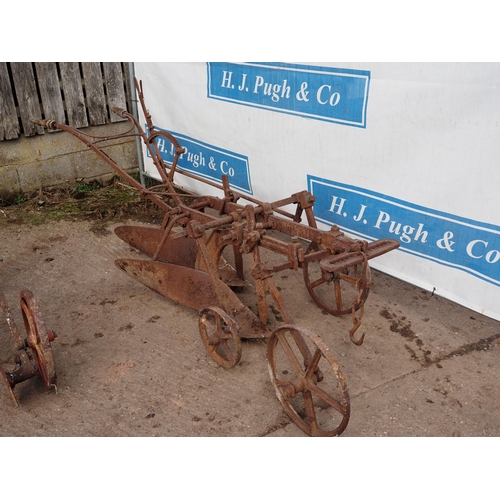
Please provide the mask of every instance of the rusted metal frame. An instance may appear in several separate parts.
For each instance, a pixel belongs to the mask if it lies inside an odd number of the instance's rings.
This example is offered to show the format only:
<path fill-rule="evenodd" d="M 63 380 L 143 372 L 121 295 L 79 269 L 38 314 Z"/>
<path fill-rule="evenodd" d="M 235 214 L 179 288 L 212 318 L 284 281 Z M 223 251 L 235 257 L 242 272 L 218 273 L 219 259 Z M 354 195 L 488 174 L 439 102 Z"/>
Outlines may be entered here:
<path fill-rule="evenodd" d="M 320 261 L 321 267 L 324 271 L 333 273 L 338 271 L 358 264 L 362 264 L 365 258 L 369 259 L 386 252 L 385 251 L 379 252 L 372 256 L 369 255 L 373 249 L 377 250 L 377 242 L 370 243 L 366 246 L 362 245 L 363 241 L 346 239 L 345 241 L 346 245 L 340 246 L 344 240 L 342 240 L 337 246 L 335 240 L 331 246 L 325 245 L 326 248 L 321 248 L 320 250 L 306 254 L 298 243 L 294 241 L 295 236 L 292 236 L 292 242 L 284 242 L 267 235 L 261 235 L 260 246 L 271 251 L 288 257 L 288 264 L 282 264 L 279 270 L 290 269 L 296 270 L 305 263 Z M 338 263 L 329 263 L 332 258 L 343 256 L 353 262 L 348 263 L 344 262 L 340 258 Z"/>
<path fill-rule="evenodd" d="M 212 262 L 213 262 L 214 266 L 218 265 L 220 258 L 224 249 L 229 243 L 226 242 L 223 235 L 218 231 L 212 231 L 205 237 L 205 246 Z M 195 266 L 199 270 L 206 270 L 204 266 L 204 259 L 202 254 L 198 253 Z"/>
<path fill-rule="evenodd" d="M 159 153 L 155 144 L 156 151 L 153 151 L 148 137 L 136 119 L 129 113 L 125 110 L 117 107 L 113 107 L 112 111 L 123 118 L 127 119 L 132 125 L 129 130 L 120 134 L 99 137 L 86 134 L 72 127 L 58 123 L 53 120 L 35 120 L 35 123 L 44 127 L 50 130 L 62 130 L 70 133 L 79 139 L 90 148 L 122 177 L 142 194 L 147 196 L 155 203 L 165 210 L 169 208 L 168 204 L 158 203 L 157 195 L 150 190 L 146 189 L 130 175 L 117 165 L 115 161 L 95 145 L 106 140 L 111 140 L 120 138 L 137 136 L 141 137 L 149 152 L 157 168 L 165 183 L 165 187 L 169 190 L 172 196 L 176 196 L 177 194 L 169 181 L 162 172 L 161 164 L 158 159 Z M 167 133 L 159 133 L 159 135 L 163 135 L 173 143 L 176 147 L 176 153 L 174 157 L 174 162 L 177 162 L 177 158 L 184 150 L 173 136 Z M 131 133 L 134 129 L 138 131 L 135 133 Z M 87 137 L 93 138 L 91 142 Z"/>
<path fill-rule="evenodd" d="M 168 224 L 164 231 L 164 233 L 152 258 L 153 261 L 156 261 L 168 238 L 170 234 L 173 227 L 177 221 L 183 218 L 185 218 L 185 214 L 182 214 L 171 217 Z"/>
<path fill-rule="evenodd" d="M 292 317 L 286 306 L 284 301 L 273 279 L 274 268 L 265 268 L 265 273 L 260 261 L 259 245 L 253 249 L 252 255 L 253 257 L 253 271 L 261 270 L 260 278 L 257 274 L 256 287 L 258 303 L 259 317 L 264 324 L 267 324 L 267 293 L 268 291 L 281 314 L 286 324 L 294 324 Z M 308 363 L 311 358 L 311 353 L 302 335 L 294 330 L 291 333 L 296 343 L 304 358 L 304 362 Z"/>
<path fill-rule="evenodd" d="M 261 265 L 260 249 L 259 245 L 254 245 L 248 253 L 251 253 L 252 257 L 252 268 L 251 273 L 254 276 L 256 289 L 257 307 L 260 319 L 263 324 L 267 325 L 268 321 L 267 298 L 267 291 L 265 281 L 255 274 L 255 270 L 260 269 Z M 252 232 L 255 228 L 255 215 L 254 208 L 249 204 L 246 208 L 247 221 L 247 230 Z"/>
<path fill-rule="evenodd" d="M 256 289 L 257 307 L 259 315 L 259 318 L 264 325 L 268 324 L 267 294 L 265 280 L 261 279 L 256 279 L 255 282 Z M 256 247 L 251 255 L 258 254 L 258 247 Z M 254 265 L 255 267 L 255 260 Z"/>
<path fill-rule="evenodd" d="M 243 259 L 243 255 L 235 245 L 233 245 L 233 251 L 235 267 L 236 272 L 239 279 L 244 280 L 244 272 Z"/>
<path fill-rule="evenodd" d="M 259 225 L 259 223 L 278 231 L 294 235 L 305 240 L 317 242 L 330 249 L 330 253 L 339 253 L 351 251 L 358 251 L 363 245 L 362 240 L 355 240 L 346 237 L 337 228 L 333 228 L 333 231 L 323 231 L 319 229 L 284 219 L 274 215 L 264 215 L 257 219 L 256 230 L 263 229 Z M 182 208 L 188 212 L 192 218 L 201 222 L 206 230 L 214 229 L 225 225 L 246 217 L 245 207 L 235 204 L 227 203 L 226 212 L 230 208 L 234 209 L 229 214 L 222 217 L 217 217 L 203 213 L 186 205 L 182 204 Z M 222 200 L 219 198 L 212 197 L 210 206 L 216 210 Z M 261 206 L 253 207 L 253 213 L 257 215 L 261 214 L 265 209 Z M 268 237 L 262 235 L 262 245 L 266 245 L 266 241 L 270 241 Z M 181 237 L 187 234 L 179 233 L 174 237 Z M 273 245 L 272 241 L 269 245 L 271 249 Z"/>
<path fill-rule="evenodd" d="M 168 186 L 169 190 L 172 183 L 172 180 L 168 178 L 165 168 L 165 164 L 162 159 L 160 164 L 155 161 L 162 158 L 161 157 L 156 141 L 154 144 L 154 155 L 149 140 L 144 133 L 143 139 L 148 148 L 159 173 L 162 179 Z M 154 126 L 152 122 L 151 116 L 145 104 L 145 103 L 142 85 L 142 80 L 140 83 L 135 76 L 134 81 L 137 93 L 146 121 L 150 137 L 154 131 Z M 138 125 L 141 130 L 142 130 L 142 126 Z M 134 122 L 136 121 L 134 117 Z"/>
<path fill-rule="evenodd" d="M 169 192 L 175 191 L 173 188 L 173 178 L 176 171 L 179 156 L 186 151 L 171 134 L 165 131 L 160 131 L 156 130 L 152 121 L 151 116 L 147 108 L 145 103 L 142 85 L 142 80 L 140 83 L 135 76 L 134 78 L 135 85 L 141 106 L 142 107 L 149 133 L 149 137 L 147 141 L 149 145 L 156 137 L 161 136 L 168 138 L 176 148 L 176 152 L 168 175 L 166 174 L 167 164 L 161 159 L 161 155 L 155 140 L 154 143 L 154 156 L 152 153 L 151 155 L 161 177 L 168 185 Z M 142 129 L 137 122 L 137 126 Z"/>
<path fill-rule="evenodd" d="M 222 179 L 222 186 L 184 171 L 180 170 L 178 172 L 181 174 L 207 184 L 213 187 L 224 190 L 225 194 L 225 198 L 211 197 L 213 201 L 213 208 L 218 211 L 221 216 L 224 213 L 228 214 L 234 211 L 241 210 L 245 207 L 235 201 L 238 199 L 243 199 L 258 206 L 263 206 L 262 202 L 254 198 L 239 192 L 227 188 L 227 177 L 225 174 Z M 281 207 L 293 204 L 297 204 L 307 211 L 312 205 L 308 200 L 312 199 L 314 203 L 315 198 L 307 191 L 303 191 L 298 193 L 294 194 L 287 198 L 266 204 L 274 211 L 290 219 L 294 219 L 296 215 L 279 209 Z"/>
<path fill-rule="evenodd" d="M 293 324 L 294 322 L 290 313 L 271 275 L 264 280 L 266 287 L 269 292 L 282 316 L 285 323 L 288 324 Z"/>
<path fill-rule="evenodd" d="M 205 241 L 206 248 L 214 265 L 219 268 L 220 261 L 224 250 L 226 247 L 231 246 L 233 251 L 235 268 L 236 274 L 239 279 L 245 281 L 243 263 L 243 256 L 239 246 L 239 245 L 233 243 L 231 237 L 228 238 L 227 231 L 212 230 Z M 199 270 L 206 270 L 204 266 L 204 259 L 199 252 L 196 261 L 195 268 Z M 220 276 L 222 280 L 222 274 Z"/>
<path fill-rule="evenodd" d="M 189 219 L 196 220 L 202 223 L 212 222 L 218 219 L 217 217 L 207 214 L 204 211 L 205 208 L 210 208 L 212 204 L 210 197 L 196 195 L 192 195 L 195 200 L 189 206 L 183 203 L 179 204 L 177 209 L 182 211 L 186 216 L 187 220 L 186 222 L 180 222 L 181 226 L 186 226 Z M 184 191 L 181 196 L 185 197 Z"/>
<path fill-rule="evenodd" d="M 330 233 L 320 231 L 317 227 L 312 208 L 316 199 L 309 191 L 302 191 L 284 199 L 266 205 L 273 210 L 278 210 L 282 206 L 297 204 L 297 210 L 295 215 L 279 210 L 284 216 L 294 219 L 291 221 L 286 221 L 275 216 L 269 216 L 270 222 L 273 228 L 283 232 L 287 232 L 307 240 L 316 242 L 328 248 L 332 254 L 347 252 L 355 252 L 366 248 L 366 243 L 359 240 L 353 240 L 344 236 L 335 226 Z M 179 154 L 184 151 L 175 138 L 167 132 L 156 131 L 150 115 L 145 105 L 142 84 L 135 79 L 135 83 L 146 120 L 150 135 L 143 138 L 150 148 L 152 143 L 154 144 L 154 153 L 150 150 L 151 155 L 160 174 L 164 180 L 169 191 L 174 192 L 173 179 Z M 231 190 L 227 176 L 223 176 L 222 187 L 218 184 L 205 180 L 181 170 L 180 173 L 223 190 L 225 194 L 225 199 L 212 198 L 212 207 L 219 210 L 219 214 L 228 213 L 234 218 L 234 210 L 239 211 L 242 207 L 231 201 L 237 198 L 242 198 L 257 205 L 255 212 L 266 212 L 261 202 L 251 197 Z M 173 162 L 170 167 L 163 162 L 156 142 L 152 140 L 159 136 L 167 137 L 177 149 Z M 232 221 L 224 218 L 220 220 L 213 220 L 205 223 L 207 229 L 214 228 Z M 298 222 L 300 214 L 305 209 L 309 227 L 304 226 Z M 130 116 L 125 111 L 120 115 L 133 120 L 137 128 L 141 130 L 140 126 L 134 118 Z M 170 168 L 168 179 L 165 179 L 164 168 Z M 198 217 L 190 210 L 195 219 L 203 221 L 204 217 Z M 176 204 L 180 205 L 180 197 L 175 197 Z"/>
<path fill-rule="evenodd" d="M 19 383 L 29 379 L 33 377 L 38 371 L 38 370 L 32 358 L 27 351 L 21 349 L 16 355 L 16 365 L 15 369 L 11 372 L 4 372 L 12 388 Z"/>
<path fill-rule="evenodd" d="M 195 222 L 190 224 L 190 229 L 192 236 L 196 238 L 196 242 L 205 265 L 206 271 L 208 274 L 214 287 L 215 292 L 221 308 L 233 318 L 234 313 L 226 302 L 226 297 L 222 289 L 223 282 L 220 279 L 218 271 L 211 257 L 206 244 L 206 233 L 201 224 Z"/>
<path fill-rule="evenodd" d="M 256 285 L 259 315 L 262 322 L 267 325 L 267 292 L 269 292 L 284 319 L 287 324 L 294 324 L 291 315 L 287 309 L 279 291 L 276 286 L 272 277 L 274 273 L 272 268 L 264 268 L 265 272 L 259 276 L 256 271 L 262 270 L 260 255 L 260 245 L 256 245 L 252 248 L 253 266 L 252 273 L 256 279 Z M 302 335 L 294 331 L 292 334 L 296 343 L 304 358 L 307 362 L 311 359 L 311 354 L 307 345 Z M 246 210 L 247 229 L 250 233 L 254 232 L 257 225 L 256 218 L 256 210 L 251 205 L 247 205 Z M 297 240 L 292 243 L 297 243 Z"/>
<path fill-rule="evenodd" d="M 175 147 L 175 152 L 173 161 L 173 165 L 176 165 L 179 157 L 185 150 L 172 135 L 165 131 L 153 131 L 150 129 L 149 137 L 134 116 L 121 108 L 113 107 L 113 112 L 130 121 L 134 124 L 144 143 L 147 148 L 160 176 L 165 184 L 168 191 L 173 197 L 177 204 L 181 204 L 181 200 L 176 192 L 172 181 L 166 174 L 165 164 L 161 158 L 157 143 L 153 140 L 160 136 L 167 138 Z M 143 109 L 147 112 L 142 98 Z M 149 117 L 148 127 L 151 122 L 150 115 Z M 142 187 L 141 192 L 145 189 L 139 184 Z"/>
<path fill-rule="evenodd" d="M 295 235 L 291 238 L 302 238 L 309 241 L 319 241 L 327 248 L 310 254 L 305 255 L 297 240 L 291 243 L 286 243 L 264 234 L 262 230 L 258 236 L 256 232 L 263 223 L 258 221 L 253 227 L 258 229 L 251 230 L 247 227 L 244 233 L 247 239 L 253 237 L 254 241 L 247 244 L 254 244 L 258 243 L 264 248 L 288 257 L 288 263 L 281 265 L 280 270 L 289 269 L 296 269 L 305 261 L 314 261 L 328 257 L 329 255 L 347 252 L 356 252 L 363 248 L 365 242 L 350 239 L 346 237 L 337 229 L 328 232 L 307 226 L 272 215 L 262 217 L 268 222 L 264 224 L 282 232 Z M 203 224 L 205 230 L 217 229 L 243 218 L 247 218 L 247 210 L 240 205 L 231 204 L 236 210 L 223 217 L 212 216 L 194 209 L 190 206 L 182 205 L 183 210 L 189 213 L 191 218 Z M 216 210 L 222 199 L 208 197 L 202 204 L 209 205 Z M 259 215 L 266 209 L 261 206 L 252 207 L 252 217 Z M 187 231 L 176 233 L 173 238 L 187 236 Z M 231 236 L 231 230 L 228 230 L 227 241 L 235 240 L 236 235 Z M 248 253 L 249 249 L 243 252 Z M 226 210 L 230 208 L 225 206 Z M 253 230 L 254 234 L 250 235 Z"/>
<path fill-rule="evenodd" d="M 330 231 L 324 231 L 317 228 L 312 209 L 312 205 L 314 197 L 307 191 L 303 191 L 283 200 L 269 204 L 271 208 L 292 203 L 299 203 L 300 206 L 306 205 L 304 208 L 306 212 L 309 226 L 306 226 L 298 222 L 286 220 L 273 214 L 264 214 L 258 220 L 261 222 L 265 221 L 273 229 L 296 236 L 305 240 L 314 241 L 325 247 L 329 248 L 331 253 L 340 253 L 348 251 L 356 251 L 365 243 L 360 240 L 355 240 L 346 237 L 338 228 L 338 226 L 333 226 Z M 223 205 L 225 213 L 239 212 L 243 214 L 243 205 L 227 202 Z M 220 198 L 213 197 L 211 207 L 220 211 L 222 202 Z M 256 214 L 263 213 L 264 209 L 261 203 L 253 199 L 251 200 L 259 204 L 254 210 Z M 301 198 L 311 196 L 311 202 L 307 205 L 301 201 Z M 225 222 L 229 222 L 228 218 Z"/>
<path fill-rule="evenodd" d="M 351 251 L 359 249 L 362 244 L 362 240 L 355 240 L 348 238 L 335 226 L 332 231 L 325 231 L 298 223 L 293 221 L 288 221 L 274 215 L 270 215 L 267 220 L 272 223 L 273 229 L 296 236 L 305 240 L 312 241 L 320 244 L 325 247 L 330 249 L 332 253 L 339 253 L 347 251 Z"/>
<path fill-rule="evenodd" d="M 356 279 L 356 288 L 357 298 L 352 307 L 352 316 L 353 326 L 349 333 L 350 340 L 356 345 L 358 346 L 362 345 L 365 337 L 365 333 L 363 333 L 359 340 L 355 340 L 354 334 L 357 330 L 361 324 L 361 320 L 363 316 L 364 310 L 364 302 L 361 298 L 361 290 L 363 283 L 366 287 L 366 281 L 368 265 L 367 258 L 365 254 L 363 254 L 364 259 L 363 262 L 363 269 L 360 277 Z M 359 314 L 360 315 L 356 316 L 356 311 L 359 307 Z"/>
<path fill-rule="evenodd" d="M 93 137 L 83 133 L 72 127 L 60 124 L 52 120 L 36 120 L 37 124 L 52 130 L 57 129 L 68 132 L 79 139 L 91 149 L 102 159 L 109 165 L 122 177 L 141 193 L 161 208 L 168 213 L 173 209 L 160 198 L 158 194 L 151 190 L 145 188 L 131 176 L 118 166 L 115 161 L 99 148 L 95 144 L 107 138 L 101 137 L 94 141 L 90 141 L 87 137 Z M 129 120 L 138 131 L 135 135 L 139 135 L 143 140 L 154 162 L 156 167 L 164 182 L 169 195 L 173 197 L 177 205 L 182 205 L 181 200 L 173 185 L 165 175 L 162 167 L 164 164 L 160 158 L 156 143 L 154 143 L 154 151 L 151 145 L 151 139 L 145 134 L 137 120 L 128 112 L 114 106 L 113 111 L 120 116 Z M 156 136 L 161 135 L 165 137 L 173 143 L 176 148 L 176 152 L 174 156 L 174 162 L 177 162 L 178 157 L 184 150 L 173 136 L 165 132 L 158 132 Z M 111 136 L 108 138 L 115 138 Z"/>
<path fill-rule="evenodd" d="M 324 231 L 310 225 L 314 220 L 314 214 L 307 208 L 309 227 L 300 223 L 284 219 L 273 214 L 264 214 L 263 213 L 265 209 L 261 203 L 253 209 L 255 214 L 262 214 L 258 219 L 258 222 L 265 223 L 272 229 L 293 235 L 308 241 L 314 241 L 326 247 L 330 248 L 331 253 L 339 253 L 358 249 L 363 243 L 359 240 L 355 240 L 345 237 L 343 233 L 335 226 L 329 231 Z M 235 212 L 244 217 L 244 207 L 239 204 L 227 202 L 223 205 L 225 214 L 231 214 Z M 211 197 L 211 208 L 220 211 L 223 200 L 216 197 Z M 284 204 L 289 204 L 291 200 L 298 200 L 299 193 L 289 198 L 282 200 Z M 220 225 L 231 222 L 229 218 L 220 219 Z M 270 203 L 272 209 L 275 203 Z"/>
<path fill-rule="evenodd" d="M 155 194 L 145 188 L 136 180 L 117 165 L 115 161 L 77 130 L 72 127 L 57 123 L 52 120 L 36 120 L 36 123 L 48 129 L 53 130 L 57 129 L 68 132 L 77 138 L 85 144 L 101 158 L 122 177 L 140 192 L 154 203 L 167 212 L 172 211 L 171 207 Z"/>
<path fill-rule="evenodd" d="M 165 164 L 161 158 L 161 156 L 156 141 L 152 142 L 156 137 L 161 136 L 166 138 L 175 146 L 176 150 L 172 164 L 176 165 L 179 157 L 185 150 L 172 135 L 165 131 L 156 131 L 148 136 L 143 129 L 135 117 L 122 108 L 113 107 L 112 111 L 119 116 L 131 122 L 137 131 L 135 135 L 141 137 L 166 187 L 171 196 L 173 196 L 177 204 L 180 204 L 180 200 L 171 181 L 166 174 L 165 169 Z M 146 189 L 140 184 L 136 182 L 135 187 L 140 186 L 139 190 L 142 194 L 151 193 L 151 191 Z M 115 168 L 118 172 L 126 175 L 126 173 L 115 164 Z"/>
<path fill-rule="evenodd" d="M 102 142 L 124 138 L 133 137 L 141 137 L 140 133 L 135 131 L 136 127 L 133 121 L 129 120 L 131 126 L 128 130 L 120 133 L 103 136 L 99 136 L 87 133 L 80 130 L 79 131 L 80 134 L 93 139 L 92 143 L 97 144 Z M 114 109 L 122 111 L 121 108 L 112 108 Z"/>
<path fill-rule="evenodd" d="M 173 136 L 166 131 L 160 131 L 156 129 L 151 119 L 151 115 L 146 108 L 142 91 L 142 81 L 140 88 L 136 78 L 136 85 L 143 110 L 149 131 L 149 136 L 143 136 L 144 141 L 149 147 L 155 138 L 160 136 L 168 138 L 176 148 L 176 154 L 171 165 L 166 164 L 162 159 L 156 142 L 154 142 L 154 155 L 150 149 L 150 154 L 161 177 L 167 187 L 173 186 L 174 173 L 178 172 L 183 175 L 224 191 L 225 195 L 224 199 L 220 199 L 221 204 L 220 211 L 221 215 L 225 202 L 234 202 L 240 198 L 260 206 L 260 201 L 247 195 L 231 190 L 228 183 L 228 179 L 225 174 L 222 178 L 222 185 L 202 178 L 181 169 L 177 170 L 178 157 L 184 150 Z M 304 202 L 309 198 L 314 202 L 315 198 L 308 191 L 304 191 L 287 198 L 270 203 L 272 209 L 281 215 L 290 218 L 299 222 L 300 218 L 298 216 L 299 212 L 309 207 L 308 202 Z M 297 212 L 293 214 L 280 209 L 280 207 L 289 205 L 298 203 Z M 124 118 L 128 118 L 125 112 L 116 108 L 112 110 Z M 137 129 L 142 130 L 140 126 L 134 118 Z M 166 174 L 167 169 L 170 172 Z"/>
<path fill-rule="evenodd" d="M 173 175 L 175 172 L 179 156 L 185 152 L 185 150 L 171 134 L 166 131 L 153 130 L 147 137 L 147 142 L 149 145 L 153 144 L 155 154 L 150 156 L 159 163 L 156 165 L 161 176 L 164 182 L 169 186 L 173 185 Z M 165 137 L 175 146 L 176 150 L 172 164 L 169 168 L 168 176 L 166 173 L 167 165 L 162 158 L 156 141 L 154 140 L 158 137 Z"/>
<path fill-rule="evenodd" d="M 236 192 L 232 190 L 229 181 L 228 175 L 224 174 L 221 179 L 222 181 L 222 186 L 224 193 L 224 205 L 226 201 L 227 202 L 234 202 L 236 203 L 240 197 L 239 193 Z M 219 213 L 222 214 L 223 212 L 223 205 Z"/>
<path fill-rule="evenodd" d="M 288 269 L 298 270 L 304 260 L 304 252 L 302 246 L 298 242 L 298 238 L 292 237 L 292 241 L 288 242 L 284 242 L 275 238 L 263 235 L 260 240 L 260 246 L 274 253 L 287 257 L 287 262 L 268 268 L 274 272 L 279 272 Z"/>
<path fill-rule="evenodd" d="M 195 221 L 203 225 L 203 229 L 206 230 L 215 229 L 219 227 L 229 223 L 233 221 L 232 217 L 227 218 L 226 220 L 222 220 L 219 218 L 210 215 L 195 209 L 192 209 L 188 206 L 182 204 L 179 208 L 186 214 L 186 218 L 189 220 Z M 189 236 L 189 232 L 187 227 L 183 231 L 179 231 L 171 236 L 175 239 Z"/>
<path fill-rule="evenodd" d="M 309 213 L 316 199 L 309 191 L 304 191 L 293 194 L 291 197 L 275 202 L 271 203 L 272 209 L 277 213 L 286 217 L 290 218 L 295 222 L 300 223 L 303 211 L 305 210 L 307 215 L 309 225 L 316 228 L 315 221 L 313 226 L 310 222 Z M 279 207 L 288 205 L 295 204 L 297 205 L 295 215 L 282 210 Z"/>
<path fill-rule="evenodd" d="M 312 206 L 305 208 L 306 216 L 308 223 L 309 226 L 313 228 L 317 229 L 317 223 L 314 214 Z"/>

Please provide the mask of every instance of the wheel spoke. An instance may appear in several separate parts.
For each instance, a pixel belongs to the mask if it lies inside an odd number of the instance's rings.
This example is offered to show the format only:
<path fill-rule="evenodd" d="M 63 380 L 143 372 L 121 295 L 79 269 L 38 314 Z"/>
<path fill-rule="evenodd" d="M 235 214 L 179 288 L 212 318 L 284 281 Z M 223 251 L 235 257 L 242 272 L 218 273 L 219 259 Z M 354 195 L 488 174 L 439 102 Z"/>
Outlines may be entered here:
<path fill-rule="evenodd" d="M 312 397 L 311 392 L 306 389 L 303 394 L 305 406 L 305 410 L 311 430 L 311 435 L 316 437 L 319 433 L 318 425 L 316 419 L 316 414 L 314 409 L 314 405 Z"/>
<path fill-rule="evenodd" d="M 306 379 L 307 379 L 311 378 L 314 372 L 315 372 L 317 368 L 322 355 L 320 349 L 316 349 L 316 350 L 312 358 L 307 367 L 307 369 L 305 375 Z"/>
<path fill-rule="evenodd" d="M 346 274 L 341 274 L 340 277 L 343 281 L 350 283 L 354 285 L 355 285 L 357 280 L 356 279 L 351 277 Z"/>
<path fill-rule="evenodd" d="M 221 316 L 220 316 L 216 314 L 215 317 L 215 319 L 216 323 L 214 332 L 221 332 L 222 330 L 222 320 Z"/>
<path fill-rule="evenodd" d="M 280 343 L 283 349 L 288 360 L 291 364 L 293 368 L 295 373 L 297 376 L 305 372 L 292 349 L 285 336 L 283 332 L 279 331 L 281 332 L 277 332 L 277 336 Z"/>
<path fill-rule="evenodd" d="M 221 341 L 224 340 L 231 340 L 233 337 L 231 331 L 226 327 L 227 328 L 222 328 L 222 330 L 218 333 L 220 333 Z"/>
<path fill-rule="evenodd" d="M 310 287 L 313 288 L 315 288 L 322 284 L 326 282 L 326 280 L 322 275 L 321 277 L 314 281 L 315 282 L 310 283 Z"/>
<path fill-rule="evenodd" d="M 335 295 L 337 310 L 342 310 L 342 292 L 340 282 L 337 278 L 334 282 Z"/>
<path fill-rule="evenodd" d="M 235 358 L 226 340 L 227 339 L 223 339 L 220 344 L 220 345 L 222 348 L 222 349 L 226 355 L 228 360 L 232 362 L 234 362 Z"/>
<path fill-rule="evenodd" d="M 317 384 L 312 384 L 308 386 L 311 392 L 312 392 L 322 400 L 330 406 L 334 408 L 338 411 L 343 415 L 345 415 L 347 410 L 346 407 L 341 404 L 327 393 L 321 389 Z"/>
<path fill-rule="evenodd" d="M 214 328 L 206 317 L 201 317 L 200 320 L 203 325 L 204 328 L 207 335 L 208 336 L 209 336 L 214 332 Z"/>

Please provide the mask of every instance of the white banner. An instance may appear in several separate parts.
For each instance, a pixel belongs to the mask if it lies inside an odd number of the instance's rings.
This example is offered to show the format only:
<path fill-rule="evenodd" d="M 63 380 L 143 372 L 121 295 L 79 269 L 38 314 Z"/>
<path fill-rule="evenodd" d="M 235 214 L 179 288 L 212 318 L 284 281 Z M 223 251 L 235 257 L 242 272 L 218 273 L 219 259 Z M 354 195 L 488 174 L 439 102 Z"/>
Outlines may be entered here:
<path fill-rule="evenodd" d="M 496 319 L 500 319 L 500 238 L 498 190 L 500 183 L 499 155 L 500 63 L 135 63 L 136 77 L 142 81 L 146 103 L 156 127 L 171 132 L 187 150 L 180 161 L 180 167 L 208 179 L 218 180 L 226 173 L 233 188 L 268 203 L 307 189 L 316 197 L 315 214 L 321 229 L 336 224 L 346 233 L 369 241 L 388 237 L 399 240 L 401 248 L 370 261 L 371 266 Z M 180 175 L 175 181 L 201 194 L 222 194 Z M 146 175 L 158 177 L 150 158 L 144 156 Z M 161 152 L 167 162 L 173 157 L 167 143 Z"/>

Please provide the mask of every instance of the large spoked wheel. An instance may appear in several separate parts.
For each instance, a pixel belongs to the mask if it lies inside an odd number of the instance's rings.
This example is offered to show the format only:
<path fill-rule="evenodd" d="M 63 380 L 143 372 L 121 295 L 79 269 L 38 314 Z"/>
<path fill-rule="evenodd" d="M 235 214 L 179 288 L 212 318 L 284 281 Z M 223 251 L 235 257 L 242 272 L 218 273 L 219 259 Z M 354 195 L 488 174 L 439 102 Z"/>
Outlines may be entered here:
<path fill-rule="evenodd" d="M 267 360 L 270 376 L 278 398 L 292 421 L 309 436 L 338 436 L 346 429 L 350 415 L 350 404 L 348 392 L 344 377 L 330 351 L 318 336 L 307 330 L 289 325 L 284 325 L 275 330 L 269 339 L 267 353 Z"/>
<path fill-rule="evenodd" d="M 37 367 L 45 386 L 49 389 L 55 385 L 57 380 L 53 355 L 50 343 L 55 337 L 54 333 L 46 330 L 45 324 L 42 317 L 32 292 L 24 290 L 21 294 L 21 308 L 24 322 L 27 334 L 27 345 L 31 350 Z"/>
<path fill-rule="evenodd" d="M 314 261 L 303 264 L 303 270 L 304 280 L 308 291 L 313 300 L 320 308 L 333 315 L 338 316 L 352 313 L 352 308 L 354 304 L 357 311 L 366 300 L 369 293 L 371 283 L 370 268 L 366 262 L 366 276 L 363 278 L 363 264 L 361 264 L 348 268 L 340 272 L 331 272 L 325 271 L 320 268 L 319 261 Z M 319 250 L 319 246 L 312 241 L 306 251 L 306 255 Z"/>
<path fill-rule="evenodd" d="M 218 307 L 213 306 L 205 309 L 200 312 L 199 321 L 199 328 L 201 337 L 204 345 L 209 354 L 217 363 L 225 368 L 230 368 L 240 361 L 241 357 L 242 347 L 241 340 L 238 333 L 239 328 L 235 320 L 230 317 L 225 311 Z"/>

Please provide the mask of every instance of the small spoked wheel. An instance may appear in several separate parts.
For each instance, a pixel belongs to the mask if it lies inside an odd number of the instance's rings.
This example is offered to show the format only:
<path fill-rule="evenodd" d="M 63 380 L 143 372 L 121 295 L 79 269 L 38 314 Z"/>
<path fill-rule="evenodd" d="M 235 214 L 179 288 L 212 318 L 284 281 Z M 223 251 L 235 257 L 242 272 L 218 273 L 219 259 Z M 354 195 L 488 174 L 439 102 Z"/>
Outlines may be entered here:
<path fill-rule="evenodd" d="M 307 290 L 314 301 L 319 307 L 330 314 L 337 316 L 351 314 L 353 305 L 355 305 L 356 311 L 365 302 L 368 296 L 371 284 L 370 271 L 368 264 L 366 264 L 366 276 L 363 278 L 363 263 L 338 272 L 328 272 L 321 269 L 318 261 L 313 261 L 308 263 L 303 263 L 303 274 Z M 308 254 L 319 250 L 319 246 L 312 241 L 305 253 Z"/>
<path fill-rule="evenodd" d="M 54 339 L 55 335 L 52 331 L 47 331 L 42 317 L 32 292 L 28 291 L 22 291 L 20 299 L 22 314 L 27 334 L 26 342 L 32 353 L 38 370 L 46 388 L 49 389 L 56 384 L 56 374 L 54 360 L 50 343 Z"/>
<path fill-rule="evenodd" d="M 290 325 L 284 325 L 275 330 L 269 338 L 267 353 L 267 360 L 270 376 L 278 398 L 292 421 L 309 436 L 338 436 L 346 429 L 350 416 L 350 402 L 346 383 L 340 368 L 327 347 L 318 336 L 307 330 Z"/>
<path fill-rule="evenodd" d="M 235 320 L 219 307 L 211 306 L 201 311 L 199 318 L 199 328 L 201 337 L 204 345 L 209 354 L 217 363 L 225 368 L 230 368 L 240 361 L 241 357 L 242 347 L 241 340 L 238 333 L 239 328 Z"/>

